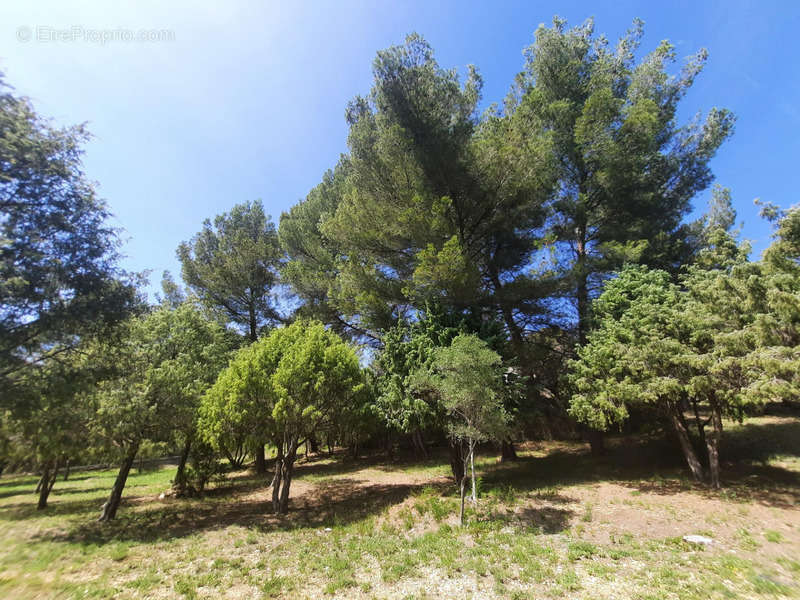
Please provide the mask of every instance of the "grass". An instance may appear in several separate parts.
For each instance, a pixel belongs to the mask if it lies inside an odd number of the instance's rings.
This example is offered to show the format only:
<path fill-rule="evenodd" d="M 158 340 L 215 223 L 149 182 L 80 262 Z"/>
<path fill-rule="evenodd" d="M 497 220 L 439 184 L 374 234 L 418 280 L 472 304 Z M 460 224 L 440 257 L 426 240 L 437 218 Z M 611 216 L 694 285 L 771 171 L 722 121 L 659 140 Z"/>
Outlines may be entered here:
<path fill-rule="evenodd" d="M 280 518 L 270 513 L 267 483 L 246 472 L 233 473 L 225 484 L 211 489 L 205 498 L 157 500 L 175 473 L 170 468 L 131 474 L 117 521 L 105 525 L 93 522 L 116 474 L 112 471 L 77 473 L 67 482 L 57 481 L 47 511 L 35 510 L 35 476 L 0 477 L 0 597 L 15 598 L 427 598 L 757 598 L 796 597 L 800 576 L 800 514 L 800 420 L 763 417 L 729 428 L 724 447 L 738 462 L 726 465 L 724 494 L 690 483 L 679 462 L 664 458 L 660 439 L 610 440 L 610 456 L 594 459 L 581 444 L 533 444 L 519 450 L 520 461 L 499 465 L 491 453 L 482 454 L 476 464 L 482 479 L 478 504 L 467 503 L 468 525 L 459 527 L 457 492 L 447 479 L 447 457 L 439 454 L 423 462 L 317 457 L 298 466 L 290 514 Z M 715 543 L 705 550 L 683 542 L 682 536 L 691 533 L 707 534 Z M 753 443 L 753 438 L 775 440 L 777 449 L 769 451 Z"/>

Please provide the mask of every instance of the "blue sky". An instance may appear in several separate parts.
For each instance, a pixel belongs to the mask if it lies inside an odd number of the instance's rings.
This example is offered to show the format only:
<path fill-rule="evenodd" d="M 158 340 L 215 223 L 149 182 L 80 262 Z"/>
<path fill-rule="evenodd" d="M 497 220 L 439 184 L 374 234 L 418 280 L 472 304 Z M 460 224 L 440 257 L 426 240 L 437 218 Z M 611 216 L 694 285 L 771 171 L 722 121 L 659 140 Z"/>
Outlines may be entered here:
<path fill-rule="evenodd" d="M 736 132 L 712 163 L 718 182 L 731 188 L 739 216 L 758 253 L 769 243 L 770 229 L 758 217 L 752 201 L 757 197 L 788 207 L 798 201 L 794 192 L 800 187 L 800 62 L 793 53 L 800 24 L 800 3 L 792 1 L 658 2 L 402 2 L 152 2 L 4 2 L 0 8 L 0 67 L 17 92 L 32 98 L 39 112 L 63 124 L 87 122 L 95 137 L 87 148 L 84 166 L 126 232 L 124 267 L 133 270 L 151 269 L 154 290 L 165 268 L 180 276 L 174 248 L 198 231 L 204 218 L 226 211 L 235 203 L 260 198 L 274 219 L 305 195 L 346 149 L 345 105 L 354 95 L 368 92 L 375 51 L 403 41 L 405 34 L 416 30 L 430 41 L 442 66 L 461 68 L 474 63 L 485 79 L 484 104 L 501 100 L 523 63 L 522 49 L 533 42 L 534 28 L 558 14 L 574 25 L 593 15 L 597 30 L 615 41 L 638 15 L 646 22 L 643 50 L 651 50 L 661 39 L 671 39 L 682 58 L 705 46 L 711 52 L 708 66 L 682 104 L 682 120 L 714 106 L 731 108 L 738 117 Z M 102 34 L 82 33 L 73 41 L 19 41 L 21 26 L 87 31 L 168 30 L 175 39 L 155 42 L 95 41 L 81 37 Z M 707 197 L 697 197 L 695 205 L 701 213 Z"/>

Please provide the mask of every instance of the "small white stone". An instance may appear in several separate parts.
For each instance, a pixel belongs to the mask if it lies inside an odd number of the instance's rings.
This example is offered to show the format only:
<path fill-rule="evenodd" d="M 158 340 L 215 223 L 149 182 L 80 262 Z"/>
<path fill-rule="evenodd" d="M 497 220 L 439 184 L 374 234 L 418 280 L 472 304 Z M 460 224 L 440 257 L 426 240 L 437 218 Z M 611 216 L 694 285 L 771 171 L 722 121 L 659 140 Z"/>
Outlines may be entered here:
<path fill-rule="evenodd" d="M 326 526 L 325 531 L 328 532 L 332 531 L 332 528 L 328 527 L 327 528 Z"/>
<path fill-rule="evenodd" d="M 714 541 L 712 539 L 701 535 L 696 535 L 692 534 L 683 536 L 683 540 L 689 543 L 705 546 L 711 545 Z"/>

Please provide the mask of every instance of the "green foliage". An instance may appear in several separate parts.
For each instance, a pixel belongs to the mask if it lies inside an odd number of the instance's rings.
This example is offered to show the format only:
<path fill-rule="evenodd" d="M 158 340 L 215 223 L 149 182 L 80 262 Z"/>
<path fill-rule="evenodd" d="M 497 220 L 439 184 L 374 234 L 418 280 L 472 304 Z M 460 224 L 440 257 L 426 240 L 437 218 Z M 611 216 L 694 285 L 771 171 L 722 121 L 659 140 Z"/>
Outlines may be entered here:
<path fill-rule="evenodd" d="M 115 339 L 98 340 L 92 350 L 93 358 L 107 366 L 108 373 L 97 385 L 94 426 L 100 435 L 115 445 L 124 445 L 144 439 L 169 439 L 174 430 L 189 432 L 193 430 L 200 399 L 226 362 L 233 343 L 230 335 L 216 322 L 208 320 L 200 310 L 189 302 L 174 309 L 163 307 L 127 323 Z"/>
<path fill-rule="evenodd" d="M 570 379 L 576 391 L 571 400 L 570 412 L 574 417 L 596 429 L 604 430 L 627 419 L 630 405 L 650 405 L 658 411 L 662 403 L 677 403 L 687 379 L 678 379 L 682 372 L 676 363 L 683 358 L 682 341 L 688 340 L 690 333 L 683 325 L 680 291 L 666 272 L 637 267 L 626 267 L 606 288 L 593 307 L 596 329 L 590 333 L 588 343 L 578 349 L 578 359 L 570 363 Z"/>
<path fill-rule="evenodd" d="M 85 177 L 81 162 L 84 145 L 90 137 L 84 126 L 57 128 L 36 113 L 29 99 L 12 95 L 0 72 L 0 394 L 7 405 L 18 395 L 10 389 L 24 384 L 18 371 L 31 369 L 73 348 L 82 336 L 101 331 L 126 317 L 135 303 L 134 289 L 116 266 L 118 241 L 117 232 L 108 223 L 109 209 L 96 195 L 94 185 Z"/>
<path fill-rule="evenodd" d="M 197 294 L 204 304 L 226 320 L 242 328 L 252 341 L 256 339 L 262 327 L 280 322 L 281 318 L 273 302 L 272 291 L 278 280 L 278 267 L 281 256 L 275 227 L 264 212 L 260 201 L 236 205 L 230 212 L 217 216 L 212 223 L 208 218 L 203 224 L 203 228 L 189 243 L 185 242 L 179 246 L 177 253 L 182 265 L 182 276 L 188 287 Z"/>
<path fill-rule="evenodd" d="M 353 348 L 319 322 L 297 321 L 291 325 L 273 330 L 268 335 L 247 347 L 240 349 L 205 396 L 201 412 L 201 430 L 208 441 L 218 446 L 238 431 L 245 431 L 260 439 L 271 438 L 281 447 L 288 438 L 297 443 L 351 409 L 359 407 L 358 398 L 366 391 L 358 358 Z"/>
<path fill-rule="evenodd" d="M 410 377 L 414 371 L 430 368 L 437 348 L 448 346 L 459 333 L 475 333 L 498 351 L 506 350 L 505 335 L 500 324 L 495 321 L 481 319 L 469 314 L 454 313 L 434 303 L 428 303 L 417 321 L 411 322 L 402 321 L 382 335 L 383 346 L 373 362 L 373 368 L 377 375 L 378 395 L 376 399 L 376 408 L 387 425 L 400 431 L 408 433 L 421 429 L 442 427 L 444 416 L 440 406 L 429 398 L 413 394 L 410 389 Z"/>
<path fill-rule="evenodd" d="M 540 281 L 525 269 L 538 248 L 534 229 L 544 221 L 542 205 L 548 191 L 544 132 L 524 131 L 494 113 L 483 122 L 476 113 L 482 83 L 477 73 L 471 66 L 463 84 L 454 70 L 445 70 L 437 64 L 431 48 L 420 36 L 410 35 L 404 44 L 379 52 L 373 67 L 374 84 L 368 97 L 353 100 L 347 110 L 350 152 L 310 195 L 281 219 L 281 241 L 289 256 L 285 272 L 305 303 L 304 309 L 347 331 L 373 338 L 431 300 L 457 312 L 468 308 L 487 315 L 505 315 L 507 327 L 518 329 L 513 310 L 525 315 L 539 314 Z"/>
<path fill-rule="evenodd" d="M 503 406 L 503 377 L 501 357 L 475 335 L 460 334 L 454 338 L 449 346 L 436 348 L 428 368 L 415 371 L 410 378 L 410 387 L 416 393 L 436 396 L 441 404 L 442 410 L 448 416 L 447 430 L 452 439 L 468 441 L 472 443 L 492 440 L 497 441 L 507 434 L 508 417 Z"/>
<path fill-rule="evenodd" d="M 674 47 L 666 40 L 637 63 L 636 55 L 643 33 L 643 23 L 638 19 L 613 49 L 603 36 L 596 36 L 592 19 L 570 30 L 563 19 L 555 18 L 551 28 L 541 25 L 536 31 L 536 42 L 526 50 L 526 68 L 507 102 L 518 113 L 550 130 L 558 180 L 552 200 L 548 232 L 562 258 L 563 286 L 576 299 L 581 343 L 589 329 L 589 300 L 605 276 L 630 261 L 672 269 L 688 258 L 687 231 L 680 221 L 689 210 L 692 197 L 710 184 L 712 178 L 708 163 L 724 140 L 732 133 L 734 118 L 727 110 L 712 109 L 704 120 L 698 119 L 682 126 L 675 120 L 679 104 L 701 71 L 708 55 L 705 49 L 690 57 L 678 76 L 672 76 L 667 69 L 676 59 Z"/>

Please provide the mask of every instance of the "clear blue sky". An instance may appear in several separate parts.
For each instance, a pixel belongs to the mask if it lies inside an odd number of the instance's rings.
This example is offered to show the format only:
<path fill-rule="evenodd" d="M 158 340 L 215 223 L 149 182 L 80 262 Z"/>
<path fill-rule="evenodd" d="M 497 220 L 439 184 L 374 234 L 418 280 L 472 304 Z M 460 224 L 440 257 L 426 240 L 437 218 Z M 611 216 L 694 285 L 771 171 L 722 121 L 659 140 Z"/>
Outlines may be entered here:
<path fill-rule="evenodd" d="M 535 28 L 558 14 L 574 25 L 594 15 L 597 29 L 615 41 L 637 15 L 646 21 L 643 50 L 650 50 L 666 37 L 676 44 L 679 57 L 688 56 L 703 46 L 710 50 L 709 64 L 683 103 L 683 119 L 714 106 L 731 108 L 738 116 L 737 131 L 712 163 L 718 182 L 731 188 L 744 232 L 759 252 L 769 242 L 770 228 L 760 221 L 752 202 L 757 197 L 785 206 L 795 204 L 800 183 L 800 62 L 794 53 L 800 22 L 800 3 L 794 1 L 588 2 L 551 1 L 491 2 L 280 2 L 52 2 L 4 2 L 0 8 L 0 66 L 17 92 L 31 97 L 39 111 L 63 124 L 87 121 L 95 137 L 86 150 L 85 167 L 126 232 L 124 267 L 133 270 L 151 269 L 154 288 L 164 268 L 180 275 L 174 248 L 199 230 L 203 219 L 227 210 L 235 203 L 260 198 L 274 219 L 308 192 L 346 149 L 345 105 L 354 95 L 368 92 L 375 51 L 403 41 L 406 32 L 418 31 L 432 43 L 441 66 L 462 68 L 475 63 L 485 79 L 484 103 L 500 101 L 523 63 L 521 50 L 532 42 Z M 87 31 L 156 29 L 174 32 L 174 40 L 157 42 L 95 41 L 19 41 L 20 27 L 77 28 Z M 694 203 L 701 212 L 707 198 L 701 195 Z"/>

